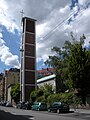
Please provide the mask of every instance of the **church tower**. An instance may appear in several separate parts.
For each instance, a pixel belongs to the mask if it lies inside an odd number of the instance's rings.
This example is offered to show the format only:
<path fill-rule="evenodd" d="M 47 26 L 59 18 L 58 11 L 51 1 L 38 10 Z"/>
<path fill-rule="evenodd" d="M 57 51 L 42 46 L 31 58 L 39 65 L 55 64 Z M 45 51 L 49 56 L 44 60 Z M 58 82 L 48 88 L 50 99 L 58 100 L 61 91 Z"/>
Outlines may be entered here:
<path fill-rule="evenodd" d="M 23 17 L 22 20 L 23 24 L 22 39 L 21 57 L 21 70 L 20 74 L 21 74 L 20 76 L 21 80 L 20 78 L 21 90 L 21 101 L 28 101 L 30 97 L 30 93 L 35 89 L 36 85 L 36 80 L 35 76 L 36 72 L 36 44 L 35 37 L 36 35 L 35 30 L 35 26 L 36 20 L 26 17 Z"/>

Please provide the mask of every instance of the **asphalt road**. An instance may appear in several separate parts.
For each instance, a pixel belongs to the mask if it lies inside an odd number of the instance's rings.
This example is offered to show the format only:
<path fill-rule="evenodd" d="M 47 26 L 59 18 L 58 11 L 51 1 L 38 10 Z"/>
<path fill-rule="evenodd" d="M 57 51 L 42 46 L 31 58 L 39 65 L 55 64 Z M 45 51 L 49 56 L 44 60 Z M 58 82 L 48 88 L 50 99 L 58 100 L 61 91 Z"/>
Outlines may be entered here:
<path fill-rule="evenodd" d="M 18 115 L 14 115 L 7 112 L 1 111 L 0 112 L 0 120 L 28 120 L 28 118 L 23 117 L 25 116 Z"/>
<path fill-rule="evenodd" d="M 0 106 L 0 120 L 90 120 L 90 114 L 73 113 L 60 114 L 54 113 L 49 113 L 46 111 L 47 112 L 43 111 L 39 111 L 25 110 L 12 108 L 4 107 Z"/>

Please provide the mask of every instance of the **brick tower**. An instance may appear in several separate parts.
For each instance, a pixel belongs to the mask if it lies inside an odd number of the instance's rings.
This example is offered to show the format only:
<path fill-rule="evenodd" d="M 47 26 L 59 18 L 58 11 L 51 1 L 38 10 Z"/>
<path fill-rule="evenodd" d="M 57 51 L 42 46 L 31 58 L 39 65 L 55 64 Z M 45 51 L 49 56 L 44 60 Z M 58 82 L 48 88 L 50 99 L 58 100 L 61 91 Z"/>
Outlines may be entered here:
<path fill-rule="evenodd" d="M 32 90 L 34 90 L 36 86 L 36 81 L 35 77 L 36 71 L 36 47 L 35 34 L 36 36 L 35 31 L 35 24 L 36 20 L 29 18 L 25 17 L 24 16 L 22 20 L 23 24 L 22 38 L 22 42 L 21 57 L 21 70 L 20 74 L 21 74 L 20 82 L 21 88 L 20 86 L 21 90 L 21 101 L 28 101 L 30 97 L 30 92 L 31 94 Z"/>

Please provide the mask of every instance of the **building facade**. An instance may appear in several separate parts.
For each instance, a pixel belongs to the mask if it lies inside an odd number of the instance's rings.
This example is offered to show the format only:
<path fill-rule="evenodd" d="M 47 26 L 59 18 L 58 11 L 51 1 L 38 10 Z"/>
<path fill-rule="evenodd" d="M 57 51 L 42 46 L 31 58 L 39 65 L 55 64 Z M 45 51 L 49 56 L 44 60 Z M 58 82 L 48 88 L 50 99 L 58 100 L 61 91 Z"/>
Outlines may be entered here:
<path fill-rule="evenodd" d="M 20 82 L 20 70 L 15 68 L 11 68 L 12 69 L 6 70 L 4 71 L 4 74 L 3 74 L 3 79 L 0 81 L 0 96 L 1 96 L 1 101 L 7 101 L 10 100 L 11 97 L 10 97 L 10 92 L 8 93 L 8 89 L 10 85 L 14 85 Z M 9 94 L 9 95 L 8 94 Z M 9 97 L 10 97 L 10 98 Z"/>
<path fill-rule="evenodd" d="M 5 82 L 4 84 L 5 81 L 3 77 L 1 81 L 0 79 L 0 101 L 4 101 L 4 97 L 5 89 Z"/>
<path fill-rule="evenodd" d="M 12 69 L 7 70 L 9 71 L 5 70 L 4 78 L 5 80 L 5 93 L 4 97 L 5 101 L 9 101 L 10 100 L 9 97 L 11 98 L 10 95 L 7 95 L 11 93 L 8 93 L 8 90 L 10 85 L 14 85 L 20 82 L 20 69 L 14 68 L 10 68 Z"/>
<path fill-rule="evenodd" d="M 21 101 L 28 101 L 30 97 L 30 92 L 31 94 L 32 90 L 34 90 L 36 86 L 36 76 L 35 78 L 36 74 L 36 47 L 35 34 L 36 36 L 35 29 L 35 22 L 36 20 L 29 18 L 25 17 L 22 19 L 23 25 L 22 40 L 21 56 L 21 67 L 20 78 L 21 76 L 20 81 L 20 83 L 21 87 L 20 87 L 22 95 L 21 93 Z"/>
<path fill-rule="evenodd" d="M 37 85 L 38 87 L 43 86 L 46 84 L 48 84 L 52 85 L 54 92 L 56 92 L 56 76 L 57 75 L 53 74 L 39 79 L 37 79 Z"/>

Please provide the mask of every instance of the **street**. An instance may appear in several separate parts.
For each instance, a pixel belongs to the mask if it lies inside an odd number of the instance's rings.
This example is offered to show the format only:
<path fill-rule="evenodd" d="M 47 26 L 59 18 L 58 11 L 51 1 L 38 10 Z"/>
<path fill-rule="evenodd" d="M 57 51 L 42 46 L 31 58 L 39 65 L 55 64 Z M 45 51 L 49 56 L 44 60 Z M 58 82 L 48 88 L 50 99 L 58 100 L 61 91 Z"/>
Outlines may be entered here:
<path fill-rule="evenodd" d="M 0 106 L 0 120 L 90 120 L 90 114 L 89 112 L 83 113 L 78 112 L 66 113 L 59 114 L 55 113 L 49 113 L 46 111 L 39 111 L 25 110 L 13 108 L 11 107 L 12 108 Z"/>

